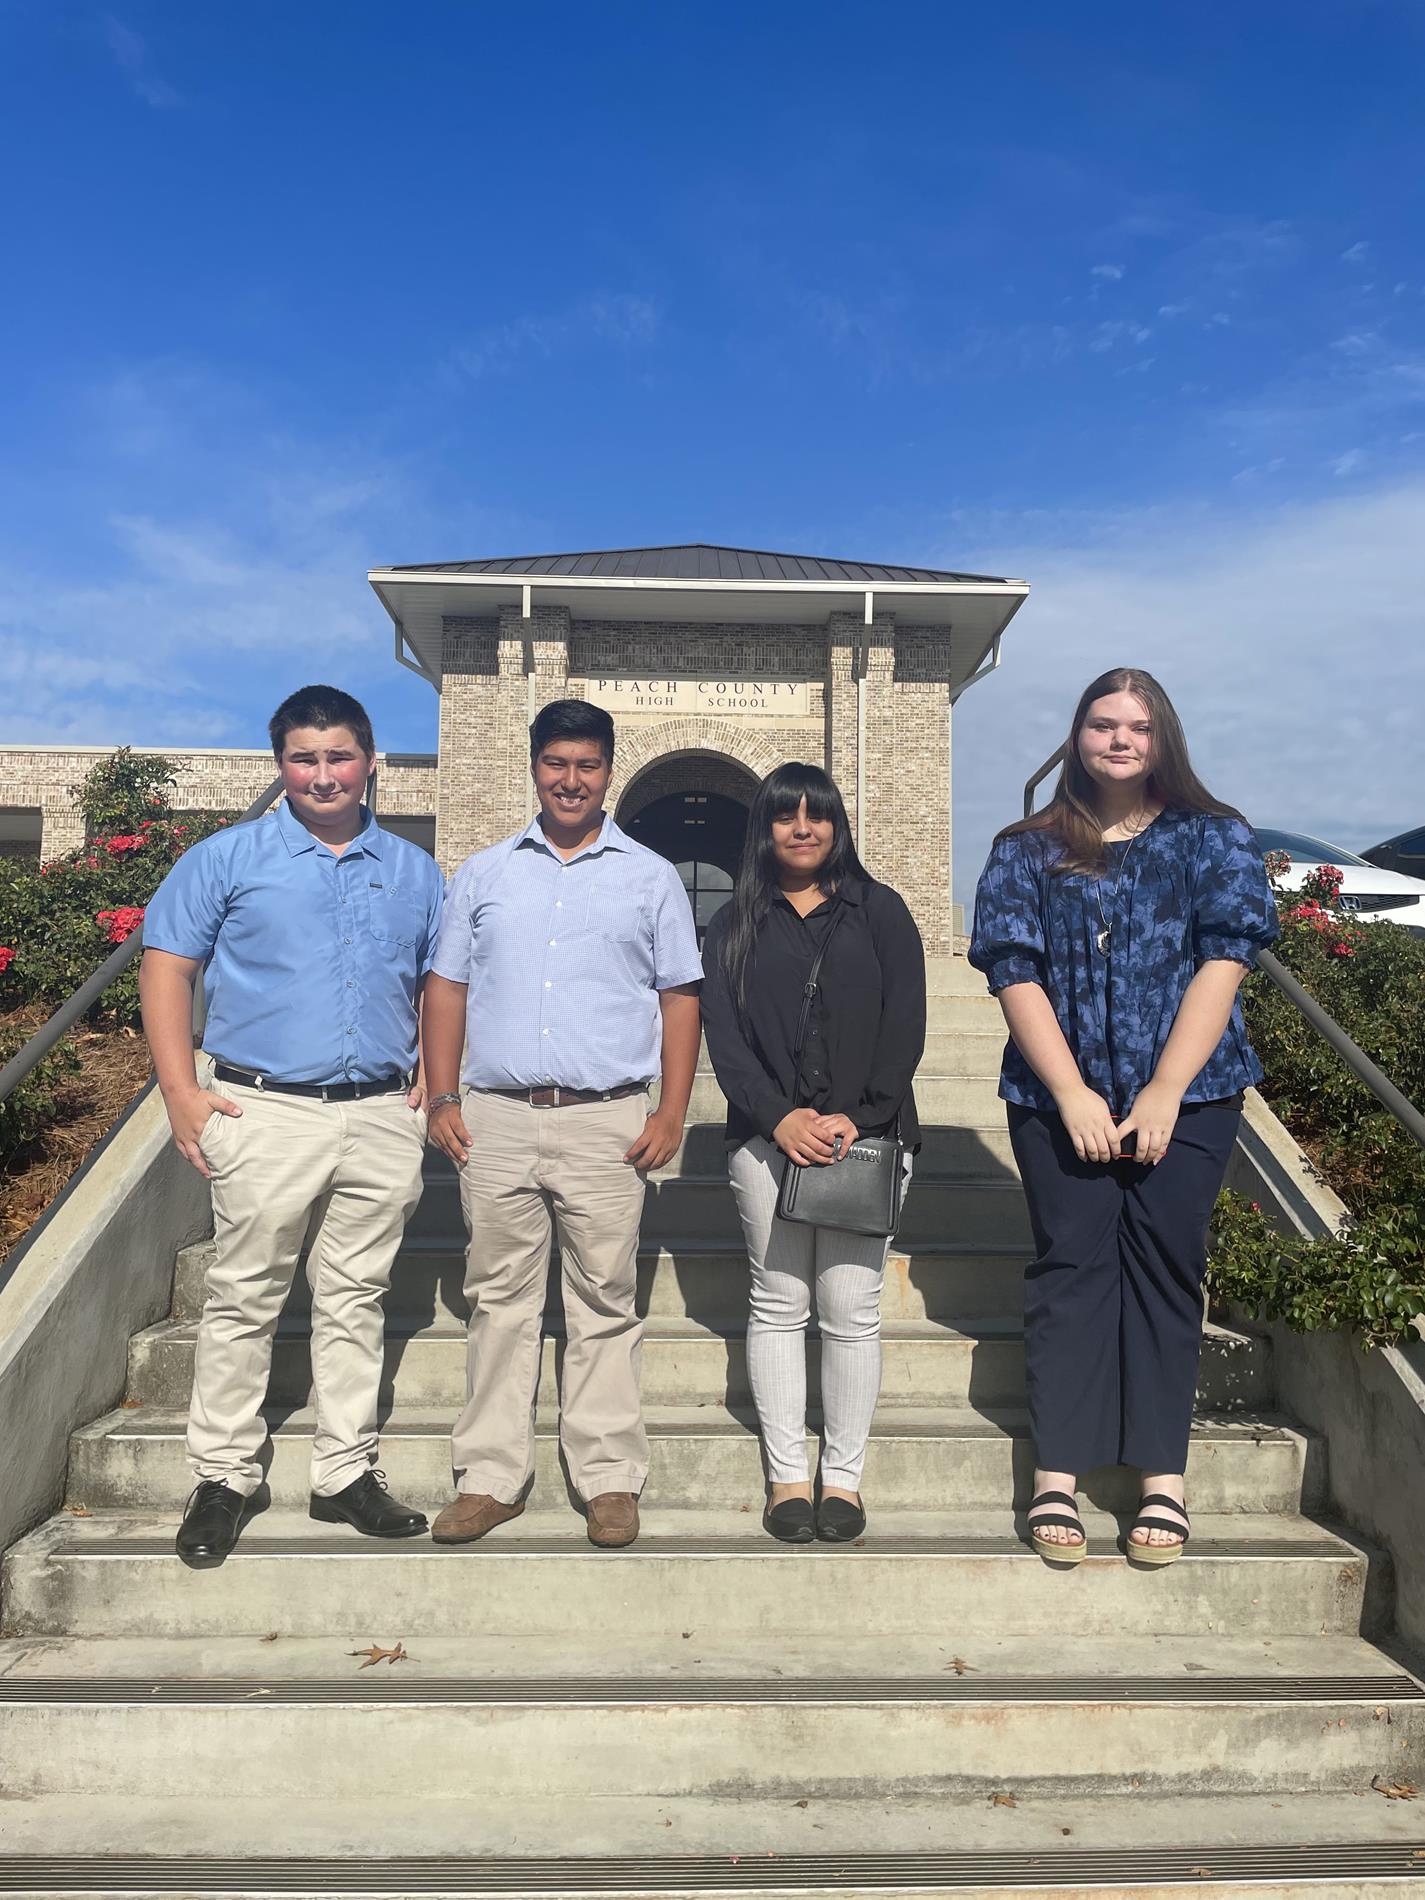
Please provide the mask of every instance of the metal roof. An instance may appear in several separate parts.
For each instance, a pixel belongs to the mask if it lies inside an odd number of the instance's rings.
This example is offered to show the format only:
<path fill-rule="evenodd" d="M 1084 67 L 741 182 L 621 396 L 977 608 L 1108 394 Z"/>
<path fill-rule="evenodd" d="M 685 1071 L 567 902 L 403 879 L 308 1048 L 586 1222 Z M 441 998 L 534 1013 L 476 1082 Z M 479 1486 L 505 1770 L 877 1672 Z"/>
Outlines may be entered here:
<path fill-rule="evenodd" d="M 1003 583 L 999 577 L 876 563 L 852 562 L 819 557 L 699 544 L 523 556 L 472 561 L 416 564 L 400 567 L 400 573 L 710 580 L 795 583 L 813 581 L 869 586 L 976 582 Z"/>

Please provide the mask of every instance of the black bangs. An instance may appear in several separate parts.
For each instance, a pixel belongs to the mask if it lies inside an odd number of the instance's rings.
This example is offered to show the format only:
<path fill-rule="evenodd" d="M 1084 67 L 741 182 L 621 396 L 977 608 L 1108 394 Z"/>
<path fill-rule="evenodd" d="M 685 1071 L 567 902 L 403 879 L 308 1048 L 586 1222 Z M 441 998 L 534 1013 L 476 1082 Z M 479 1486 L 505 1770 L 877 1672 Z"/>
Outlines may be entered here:
<path fill-rule="evenodd" d="M 818 822 L 835 821 L 844 808 L 835 785 L 821 768 L 794 762 L 776 768 L 765 780 L 761 789 L 764 809 L 771 819 L 784 819 L 795 816 L 804 797 L 809 817 Z"/>

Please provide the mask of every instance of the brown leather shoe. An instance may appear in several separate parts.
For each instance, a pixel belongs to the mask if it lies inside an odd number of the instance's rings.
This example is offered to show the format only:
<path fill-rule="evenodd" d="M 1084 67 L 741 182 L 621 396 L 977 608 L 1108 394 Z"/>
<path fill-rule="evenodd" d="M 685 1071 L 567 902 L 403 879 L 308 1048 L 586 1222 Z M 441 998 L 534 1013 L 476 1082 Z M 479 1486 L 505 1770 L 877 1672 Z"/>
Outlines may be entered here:
<path fill-rule="evenodd" d="M 499 1524 L 519 1516 L 525 1508 L 523 1499 L 513 1504 L 505 1504 L 485 1494 L 460 1494 L 438 1514 L 431 1528 L 432 1541 L 447 1544 L 461 1544 L 479 1540 Z"/>
<path fill-rule="evenodd" d="M 637 1500 L 634 1494 L 614 1492 L 600 1495 L 587 1501 L 587 1532 L 590 1542 L 599 1547 L 619 1547 L 633 1544 L 639 1533 L 639 1517 Z"/>

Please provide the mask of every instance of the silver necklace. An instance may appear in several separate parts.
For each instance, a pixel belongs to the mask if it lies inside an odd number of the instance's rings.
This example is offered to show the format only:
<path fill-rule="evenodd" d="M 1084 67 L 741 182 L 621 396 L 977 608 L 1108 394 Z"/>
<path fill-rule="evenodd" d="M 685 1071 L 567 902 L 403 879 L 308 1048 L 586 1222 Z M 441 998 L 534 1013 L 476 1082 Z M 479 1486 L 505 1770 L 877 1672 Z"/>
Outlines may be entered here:
<path fill-rule="evenodd" d="M 1112 925 L 1102 906 L 1102 877 L 1095 880 L 1095 894 L 1102 926 L 1095 936 L 1096 946 L 1100 953 L 1108 955 L 1110 947 Z M 1152 824 L 1150 820 L 1129 835 L 1125 851 L 1120 861 L 1112 892 L 1111 906 L 1116 915 L 1116 903 L 1129 853 L 1137 839 Z"/>

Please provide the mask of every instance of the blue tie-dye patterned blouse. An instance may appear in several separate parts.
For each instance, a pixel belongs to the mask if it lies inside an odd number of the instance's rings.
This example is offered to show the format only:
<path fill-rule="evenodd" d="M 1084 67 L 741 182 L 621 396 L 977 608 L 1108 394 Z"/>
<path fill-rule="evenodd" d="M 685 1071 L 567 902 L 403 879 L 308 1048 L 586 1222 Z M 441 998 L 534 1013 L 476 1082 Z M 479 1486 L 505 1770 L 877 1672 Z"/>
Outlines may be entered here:
<path fill-rule="evenodd" d="M 1190 980 L 1205 961 L 1227 959 L 1249 965 L 1279 934 L 1274 901 L 1252 830 L 1240 819 L 1167 809 L 1132 842 L 1110 842 L 1108 871 L 1100 881 L 1078 874 L 1052 875 L 1050 868 L 1062 849 L 1047 831 L 1020 833 L 995 844 L 978 885 L 969 962 L 986 974 L 992 993 L 1025 981 L 1043 986 L 1086 1083 L 1102 1095 L 1116 1114 L 1125 1114 L 1154 1071 Z M 1221 1042 L 1183 1096 L 1186 1103 L 1221 1099 L 1261 1080 L 1262 1068 L 1248 1040 L 1238 999 Z M 1010 1103 L 1052 1110 L 1053 1098 L 1011 1040 L 1005 1049 L 999 1094 Z M 1109 955 L 1096 948 L 1104 918 L 1112 925 Z"/>

